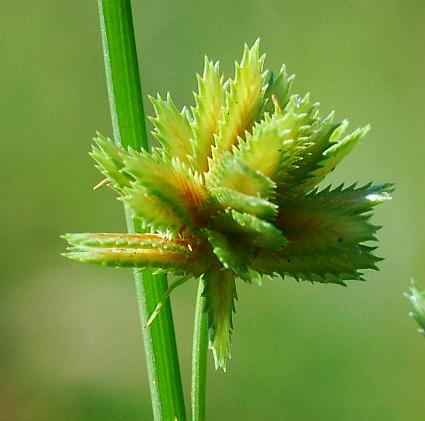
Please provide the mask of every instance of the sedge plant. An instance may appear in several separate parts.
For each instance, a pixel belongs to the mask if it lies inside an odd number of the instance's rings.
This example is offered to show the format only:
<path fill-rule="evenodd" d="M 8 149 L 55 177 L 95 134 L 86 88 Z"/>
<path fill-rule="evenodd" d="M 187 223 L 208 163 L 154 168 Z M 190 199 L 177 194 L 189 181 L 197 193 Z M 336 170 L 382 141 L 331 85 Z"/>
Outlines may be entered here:
<path fill-rule="evenodd" d="M 85 233 L 64 235 L 69 244 L 66 256 L 77 261 L 115 267 L 126 267 L 174 274 L 173 282 L 156 301 L 156 306 L 144 320 L 144 331 L 153 329 L 169 301 L 170 291 L 187 281 L 197 281 L 199 285 L 195 323 L 192 385 L 192 419 L 204 419 L 206 356 L 208 346 L 212 351 L 216 367 L 225 370 L 230 356 L 237 287 L 240 282 L 251 283 L 274 277 L 344 285 L 349 280 L 363 280 L 364 269 L 377 269 L 376 263 L 381 259 L 374 254 L 377 226 L 369 222 L 374 206 L 390 199 L 391 184 L 356 185 L 319 188 L 319 184 L 359 142 L 369 130 L 368 126 L 346 133 L 348 121 L 335 122 L 334 113 L 321 115 L 318 104 L 310 102 L 309 94 L 302 96 L 289 92 L 294 78 L 284 67 L 275 74 L 264 69 L 258 40 L 250 49 L 247 45 L 231 79 L 225 80 L 218 64 L 206 58 L 202 75 L 198 75 L 198 90 L 194 96 L 194 106 L 180 110 L 169 96 L 150 97 L 156 113 L 150 120 L 154 127 L 153 134 L 160 144 L 148 150 L 97 134 L 90 154 L 104 178 L 101 184 L 108 184 L 129 211 L 132 219 L 142 233 Z"/>

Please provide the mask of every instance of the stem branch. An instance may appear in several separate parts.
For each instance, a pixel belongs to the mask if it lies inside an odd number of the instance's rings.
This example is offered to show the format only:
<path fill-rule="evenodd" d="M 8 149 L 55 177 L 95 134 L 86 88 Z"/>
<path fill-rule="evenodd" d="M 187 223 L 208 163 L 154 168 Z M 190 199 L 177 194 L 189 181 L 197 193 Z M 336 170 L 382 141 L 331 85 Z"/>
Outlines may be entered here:
<path fill-rule="evenodd" d="M 206 380 L 207 370 L 208 342 L 208 325 L 207 314 L 205 310 L 205 299 L 202 294 L 204 289 L 204 280 L 200 279 L 199 283 L 196 304 L 193 340 L 192 361 L 191 403 L 192 409 L 192 421 L 204 421 L 205 417 Z"/>
<path fill-rule="evenodd" d="M 126 147 L 131 146 L 134 150 L 147 149 L 148 145 L 142 95 L 136 49 L 130 0 L 98 0 L 108 93 L 115 141 Z M 167 299 L 160 313 L 150 328 L 142 331 L 144 340 L 154 417 L 155 421 L 186 421 L 182 387 L 170 301 Z M 148 318 L 168 289 L 167 277 L 163 275 L 154 275 L 149 271 L 135 271 L 137 298 L 142 326 L 146 324 Z M 129 232 L 141 232 L 140 228 L 131 218 L 128 212 L 126 213 Z"/>

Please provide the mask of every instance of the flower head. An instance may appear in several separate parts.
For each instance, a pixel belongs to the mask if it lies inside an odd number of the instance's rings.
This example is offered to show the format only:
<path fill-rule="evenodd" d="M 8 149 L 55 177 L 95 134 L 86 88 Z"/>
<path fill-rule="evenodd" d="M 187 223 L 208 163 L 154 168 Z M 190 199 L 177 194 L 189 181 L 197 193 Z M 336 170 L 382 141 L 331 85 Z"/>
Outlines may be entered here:
<path fill-rule="evenodd" d="M 369 242 L 374 241 L 378 227 L 369 222 L 373 207 L 390 198 L 391 185 L 385 184 L 317 189 L 318 185 L 354 147 L 369 130 L 367 126 L 345 135 L 348 121 L 335 122 L 333 113 L 321 117 L 318 104 L 309 102 L 309 96 L 289 95 L 292 78 L 283 67 L 277 75 L 263 71 L 264 56 L 259 55 L 258 40 L 251 49 L 245 46 L 242 61 L 236 64 L 235 77 L 225 82 L 217 64 L 206 59 L 203 75 L 198 77 L 198 91 L 195 95 L 195 107 L 179 111 L 169 96 L 151 98 L 157 115 L 151 120 L 155 128 L 153 133 L 161 145 L 148 152 L 126 149 L 99 135 L 95 140 L 92 156 L 114 190 L 150 234 L 70 234 L 65 236 L 71 246 L 66 256 L 80 261 L 120 267 L 156 268 L 189 278 L 204 278 L 210 340 L 217 366 L 224 367 L 229 356 L 237 278 L 248 283 L 264 276 L 291 276 L 298 280 L 342 284 L 349 279 L 362 279 L 363 269 L 375 269 L 378 261 Z"/>

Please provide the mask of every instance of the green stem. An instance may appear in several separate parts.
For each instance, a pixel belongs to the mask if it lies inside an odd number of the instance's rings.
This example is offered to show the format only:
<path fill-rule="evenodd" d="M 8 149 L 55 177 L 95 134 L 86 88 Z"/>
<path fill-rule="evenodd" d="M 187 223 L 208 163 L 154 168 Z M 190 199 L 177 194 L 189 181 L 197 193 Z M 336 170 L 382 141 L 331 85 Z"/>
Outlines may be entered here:
<path fill-rule="evenodd" d="M 130 146 L 135 149 L 148 148 L 148 144 L 134 33 L 130 0 L 98 0 L 108 93 L 115 140 L 125 146 Z M 168 298 L 159 315 L 150 328 L 142 330 L 144 340 L 154 417 L 155 421 L 182 421 L 186 420 L 182 387 L 170 301 Z M 167 276 L 154 275 L 149 271 L 135 271 L 137 298 L 142 326 L 146 324 L 148 318 L 168 289 Z M 140 228 L 126 212 L 129 232 L 141 232 Z"/>
<path fill-rule="evenodd" d="M 207 372 L 208 340 L 208 325 L 207 314 L 205 310 L 205 299 L 202 295 L 204 288 L 204 281 L 200 279 L 196 303 L 193 340 L 192 361 L 191 405 L 192 407 L 192 421 L 203 421 L 205 417 L 206 378 Z"/>

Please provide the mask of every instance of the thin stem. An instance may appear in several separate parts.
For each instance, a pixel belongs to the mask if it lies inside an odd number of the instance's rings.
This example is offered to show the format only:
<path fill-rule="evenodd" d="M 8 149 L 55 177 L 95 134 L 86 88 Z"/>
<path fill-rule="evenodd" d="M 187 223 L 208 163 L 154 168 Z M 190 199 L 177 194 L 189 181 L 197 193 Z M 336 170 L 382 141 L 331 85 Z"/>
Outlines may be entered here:
<path fill-rule="evenodd" d="M 192 421 L 203 421 L 205 417 L 206 378 L 207 374 L 208 339 L 208 325 L 207 314 L 205 310 L 205 299 L 202 294 L 204 289 L 204 282 L 201 278 L 199 282 L 196 304 L 193 340 L 192 361 L 191 405 L 192 409 Z"/>
<path fill-rule="evenodd" d="M 125 146 L 130 146 L 135 149 L 148 148 L 148 144 L 134 33 L 130 0 L 98 0 L 108 93 L 115 140 Z M 145 347 L 154 418 L 157 421 L 186 421 L 182 387 L 170 301 L 167 299 L 160 314 L 149 329 L 142 329 Z M 148 318 L 168 289 L 167 277 L 163 275 L 154 275 L 149 271 L 135 271 L 137 298 L 142 326 L 146 324 Z M 126 213 L 129 232 L 141 232 L 140 228 L 131 218 L 128 212 Z"/>

